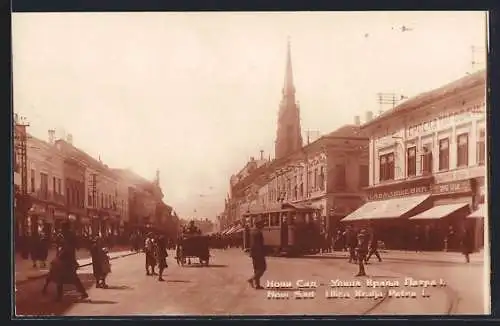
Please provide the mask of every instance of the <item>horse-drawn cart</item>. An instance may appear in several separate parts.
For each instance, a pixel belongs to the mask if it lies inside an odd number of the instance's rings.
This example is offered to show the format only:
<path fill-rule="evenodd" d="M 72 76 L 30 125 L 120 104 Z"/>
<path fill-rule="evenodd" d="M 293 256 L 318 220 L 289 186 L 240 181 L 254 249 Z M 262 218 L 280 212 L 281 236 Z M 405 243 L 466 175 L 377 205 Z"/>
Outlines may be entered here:
<path fill-rule="evenodd" d="M 209 249 L 209 239 L 207 236 L 199 235 L 183 235 L 179 241 L 177 245 L 176 252 L 176 257 L 177 263 L 183 266 L 186 264 L 186 260 L 190 260 L 190 258 L 199 258 L 199 263 L 205 266 L 209 266 L 209 260 L 210 256 Z"/>

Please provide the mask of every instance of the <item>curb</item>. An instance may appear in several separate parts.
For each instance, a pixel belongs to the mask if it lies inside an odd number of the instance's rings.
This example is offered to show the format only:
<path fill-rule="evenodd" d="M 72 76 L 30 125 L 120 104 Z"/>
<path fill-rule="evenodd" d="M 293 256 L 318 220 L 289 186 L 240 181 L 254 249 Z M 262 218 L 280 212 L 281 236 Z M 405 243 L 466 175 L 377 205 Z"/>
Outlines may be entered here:
<path fill-rule="evenodd" d="M 31 277 L 29 277 L 26 279 L 15 282 L 15 286 L 21 285 L 27 283 L 31 281 L 37 280 L 46 277 L 48 274 L 48 272 L 42 274 Z M 137 252 L 129 252 L 131 253 L 124 254 L 117 256 L 111 257 L 110 260 L 113 260 L 126 257 L 137 254 L 140 254 Z M 92 262 L 84 264 L 80 265 L 79 264 L 79 268 L 83 267 L 87 267 L 92 265 Z"/>

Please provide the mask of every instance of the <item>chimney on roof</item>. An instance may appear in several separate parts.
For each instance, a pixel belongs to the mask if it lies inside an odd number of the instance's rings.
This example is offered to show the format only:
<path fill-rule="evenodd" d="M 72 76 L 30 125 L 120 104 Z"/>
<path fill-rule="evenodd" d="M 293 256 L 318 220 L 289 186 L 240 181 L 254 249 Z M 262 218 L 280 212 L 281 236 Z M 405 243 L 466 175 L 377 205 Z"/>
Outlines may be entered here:
<path fill-rule="evenodd" d="M 73 145 L 73 138 L 72 134 L 68 134 L 67 137 L 67 142 L 71 145 Z"/>
<path fill-rule="evenodd" d="M 250 157 L 250 161 L 252 161 L 252 162 L 256 159 L 253 157 L 254 156 Z"/>
<path fill-rule="evenodd" d="M 373 118 L 373 112 L 371 111 L 367 111 L 366 114 L 366 122 L 370 122 Z"/>
<path fill-rule="evenodd" d="M 55 130 L 53 129 L 49 129 L 48 132 L 48 141 L 50 144 L 54 144 L 55 140 Z"/>
<path fill-rule="evenodd" d="M 262 150 L 260 150 L 260 159 L 261 161 L 264 160 L 264 156 L 262 155 L 264 155 L 264 151 Z"/>
<path fill-rule="evenodd" d="M 354 117 L 354 124 L 358 126 L 362 123 L 361 122 L 360 115 L 359 117 L 358 115 Z"/>

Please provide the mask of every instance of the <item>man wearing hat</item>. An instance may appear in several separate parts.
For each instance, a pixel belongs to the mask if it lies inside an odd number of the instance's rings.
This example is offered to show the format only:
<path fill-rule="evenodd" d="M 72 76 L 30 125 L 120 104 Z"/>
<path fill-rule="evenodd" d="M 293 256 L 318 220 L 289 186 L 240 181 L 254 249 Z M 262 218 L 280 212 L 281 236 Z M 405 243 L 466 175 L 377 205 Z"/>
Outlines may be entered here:
<path fill-rule="evenodd" d="M 264 289 L 260 284 L 260 280 L 267 268 L 265 257 L 265 253 L 264 240 L 262 230 L 264 223 L 261 219 L 255 222 L 255 228 L 251 231 L 250 236 L 250 255 L 252 259 L 254 274 L 251 278 L 247 280 L 250 285 L 251 286 L 257 289 Z"/>
<path fill-rule="evenodd" d="M 156 261 L 155 256 L 155 244 L 154 237 L 152 232 L 148 232 L 145 242 L 145 246 L 144 250 L 145 254 L 145 261 L 146 275 L 156 275 L 155 270 Z M 150 273 L 150 269 L 151 267 L 151 271 Z"/>
<path fill-rule="evenodd" d="M 358 243 L 356 248 L 358 261 L 359 270 L 357 275 L 355 276 L 366 276 L 365 268 L 364 264 L 368 253 L 369 235 L 366 229 L 362 228 L 364 229 L 361 229 L 357 236 Z"/>

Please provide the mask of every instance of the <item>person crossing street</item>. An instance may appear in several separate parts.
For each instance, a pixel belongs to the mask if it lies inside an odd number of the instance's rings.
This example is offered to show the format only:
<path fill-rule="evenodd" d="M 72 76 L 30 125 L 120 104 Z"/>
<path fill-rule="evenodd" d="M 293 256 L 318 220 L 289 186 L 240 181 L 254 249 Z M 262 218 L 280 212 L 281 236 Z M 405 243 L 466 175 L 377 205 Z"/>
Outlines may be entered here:
<path fill-rule="evenodd" d="M 250 285 L 256 289 L 263 289 L 260 283 L 260 280 L 267 268 L 265 256 L 264 237 L 263 239 L 262 229 L 265 223 L 261 220 L 256 222 L 256 227 L 252 230 L 250 235 L 251 239 L 250 254 L 252 261 L 254 271 L 254 275 L 249 279 L 247 281 Z"/>

